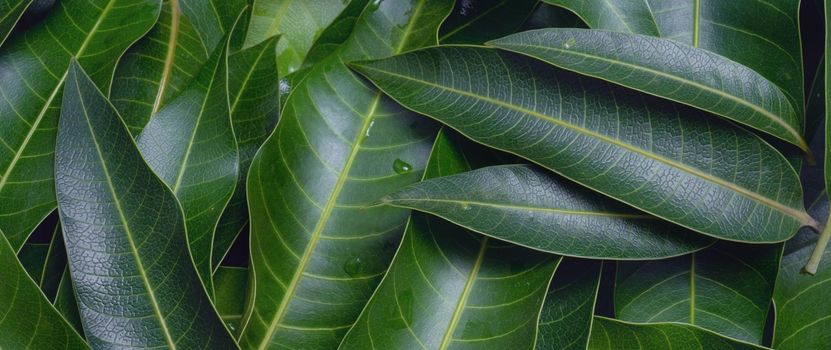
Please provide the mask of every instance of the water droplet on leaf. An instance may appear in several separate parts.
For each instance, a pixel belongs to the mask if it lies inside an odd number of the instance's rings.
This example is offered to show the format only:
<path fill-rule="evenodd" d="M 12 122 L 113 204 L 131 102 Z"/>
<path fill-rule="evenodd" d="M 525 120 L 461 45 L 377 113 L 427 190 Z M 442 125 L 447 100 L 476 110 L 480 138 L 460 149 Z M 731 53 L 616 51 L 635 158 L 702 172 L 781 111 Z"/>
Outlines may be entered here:
<path fill-rule="evenodd" d="M 364 264 L 360 257 L 354 257 L 349 260 L 343 265 L 343 269 L 349 276 L 354 277 L 359 275 L 363 270 L 363 266 Z"/>
<path fill-rule="evenodd" d="M 407 174 L 411 172 L 412 170 L 412 165 L 400 159 L 396 159 L 393 164 L 393 169 L 396 173 L 401 174 Z"/>

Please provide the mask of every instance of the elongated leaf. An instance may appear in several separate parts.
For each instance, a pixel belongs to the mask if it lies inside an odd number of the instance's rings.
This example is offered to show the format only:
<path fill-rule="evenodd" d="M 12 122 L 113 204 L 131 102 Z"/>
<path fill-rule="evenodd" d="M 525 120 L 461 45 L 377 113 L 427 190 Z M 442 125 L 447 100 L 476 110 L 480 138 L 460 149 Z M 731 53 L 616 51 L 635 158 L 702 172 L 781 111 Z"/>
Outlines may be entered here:
<path fill-rule="evenodd" d="M 43 295 L 17 259 L 15 252 L 4 235 L 0 240 L 0 281 L 0 335 L 0 347 L 11 349 L 47 349 L 55 348 L 57 344 L 62 344 L 68 349 L 85 349 L 89 348 L 82 339 L 60 315 Z"/>
<path fill-rule="evenodd" d="M 62 107 L 56 150 L 56 184 L 60 214 L 71 271 L 87 336 L 92 347 L 107 347 L 128 344 L 133 347 L 234 348 L 234 341 L 223 325 L 203 288 L 188 252 L 183 215 L 173 194 L 144 162 L 127 129 L 113 108 L 76 62 L 70 66 Z"/>
<path fill-rule="evenodd" d="M 215 304 L 222 319 L 232 332 L 238 329 L 244 308 L 245 302 L 248 277 L 248 269 L 244 268 L 220 266 L 216 271 L 214 277 L 216 293 L 215 300 Z"/>
<path fill-rule="evenodd" d="M 282 38 L 277 47 L 278 66 L 280 75 L 285 75 L 299 69 L 312 45 L 315 39 L 339 14 L 347 5 L 349 1 L 337 0 L 318 0 L 314 1 L 292 0 L 256 0 L 253 5 L 252 14 L 244 47 L 251 47 L 277 34 L 281 34 Z"/>
<path fill-rule="evenodd" d="M 729 337 L 761 345 L 781 251 L 781 244 L 752 246 L 726 243 L 719 243 L 714 246 L 690 255 L 673 259 L 643 263 L 631 262 L 618 263 L 617 280 L 615 287 L 615 316 L 620 320 L 643 323 L 654 322 L 680 322 L 692 324 Z"/>
<path fill-rule="evenodd" d="M 2 45 L 20 18 L 32 2 L 32 0 L 2 0 L 0 3 L 0 47 Z"/>
<path fill-rule="evenodd" d="M 32 280 L 39 281 L 43 274 L 43 270 L 49 250 L 49 244 L 39 243 L 26 243 L 20 250 L 17 256 L 21 264 Z"/>
<path fill-rule="evenodd" d="M 536 167 L 520 165 L 490 167 L 452 176 L 437 178 L 415 184 L 383 198 L 384 203 L 415 209 L 436 215 L 462 226 L 498 239 L 547 252 L 571 256 L 614 259 L 654 259 L 680 255 L 704 248 L 714 240 L 668 223 L 605 198 Z"/>
<path fill-rule="evenodd" d="M 134 136 L 138 135 L 153 115 L 165 104 L 181 92 L 198 72 L 207 59 L 213 49 L 202 42 L 199 34 L 189 19 L 181 13 L 180 0 L 166 0 L 163 4 L 162 11 L 158 21 L 148 34 L 130 48 L 121 59 L 115 72 L 110 99 Z"/>
<path fill-rule="evenodd" d="M 67 265 L 66 251 L 61 228 L 59 223 L 55 223 L 53 232 L 46 257 L 38 284 L 47 299 L 54 303 L 55 298 L 59 290 L 62 278 Z"/>
<path fill-rule="evenodd" d="M 228 86 L 231 118 L 239 152 L 239 175 L 234 193 L 221 217 L 216 229 L 212 255 L 213 267 L 217 267 L 248 220 L 248 212 L 245 193 L 245 182 L 250 164 L 257 150 L 266 139 L 277 123 L 279 115 L 279 83 L 276 65 L 275 48 L 277 36 L 249 48 L 228 54 Z M 243 28 L 235 29 L 241 32 Z"/>
<path fill-rule="evenodd" d="M 440 47 L 420 50 L 386 59 L 355 64 L 356 68 L 389 95 L 407 107 L 445 123 L 478 142 L 522 156 L 590 188 L 672 222 L 718 238 L 752 242 L 782 241 L 793 235 L 800 226 L 817 224 L 805 212 L 801 203 L 802 194 L 796 172 L 778 152 L 754 135 L 691 109 L 679 107 L 598 81 L 581 77 L 514 54 L 473 47 Z"/>
<path fill-rule="evenodd" d="M 599 78 L 654 95 L 679 102 L 708 111 L 768 133 L 808 151 L 808 146 L 802 136 L 802 117 L 798 115 L 783 92 L 771 82 L 751 69 L 722 56 L 671 40 L 639 35 L 595 30 L 575 29 L 544 29 L 516 34 L 488 43 L 496 47 L 527 55 L 581 74 Z"/>
<path fill-rule="evenodd" d="M 441 26 L 439 41 L 443 44 L 479 44 L 516 32 L 538 5 L 538 0 L 474 0 L 470 1 L 457 1 L 452 13 Z"/>
<path fill-rule="evenodd" d="M 107 90 L 116 61 L 126 48 L 150 29 L 160 11 L 160 2 L 155 0 L 79 0 L 60 2 L 48 17 L 34 27 L 12 38 L 0 48 L 0 101 L 0 199 L 0 224 L 13 248 L 17 251 L 40 221 L 55 209 L 54 170 L 55 133 L 59 111 L 61 92 L 71 57 L 76 57 L 81 65 L 88 69 L 95 84 L 103 90 Z"/>
<path fill-rule="evenodd" d="M 695 1 L 681 0 L 544 0 L 550 3 L 562 6 L 576 13 L 593 29 L 604 29 L 627 33 L 658 36 L 714 52 L 753 69 L 780 88 L 789 99 L 800 120 L 804 110 L 802 55 L 799 30 L 799 0 L 784 0 L 762 3 L 751 0 L 699 0 Z"/>
<path fill-rule="evenodd" d="M 355 26 L 352 36 L 331 56 L 314 66 L 287 98 L 282 111 L 280 123 L 252 161 L 247 187 L 249 209 L 251 213 L 251 267 L 253 275 L 249 300 L 242 323 L 240 346 L 247 348 L 264 348 L 274 344 L 290 347 L 335 347 L 355 321 L 387 267 L 406 223 L 407 210 L 382 206 L 368 206 L 384 195 L 419 180 L 428 157 L 435 133 L 436 125 L 405 110 L 365 83 L 345 66 L 344 61 L 386 56 L 422 46 L 435 45 L 438 26 L 451 9 L 453 1 L 387 0 L 367 8 Z"/>
<path fill-rule="evenodd" d="M 301 69 L 310 67 L 326 58 L 333 52 L 337 50 L 342 44 L 348 40 L 351 35 L 355 25 L 369 2 L 369 0 L 349 0 L 348 4 L 332 22 L 318 36 L 310 48 L 302 64 Z M 299 70 L 292 73 L 299 73 Z"/>
<path fill-rule="evenodd" d="M 66 265 L 63 271 L 53 305 L 57 310 L 78 333 L 83 337 L 85 333 L 84 332 L 77 301 L 75 295 L 75 291 L 72 282 L 68 265 Z"/>
<path fill-rule="evenodd" d="M 403 349 L 408 348 L 435 348 L 442 349 L 468 347 L 491 348 L 531 348 L 536 337 L 536 325 L 546 288 L 561 258 L 536 252 L 481 236 L 440 219 L 417 213 L 412 213 L 402 243 L 384 279 L 340 347 L 346 349 L 363 349 L 371 347 Z M 455 174 L 479 165 L 466 153 L 476 149 L 464 149 L 465 144 L 442 132 L 436 139 L 424 177 Z"/>
<path fill-rule="evenodd" d="M 232 29 L 238 19 L 241 12 L 247 7 L 247 0 L 179 0 L 182 14 L 191 21 L 192 25 L 195 27 L 200 39 L 208 48 L 207 52 L 212 52 Z"/>
<path fill-rule="evenodd" d="M 539 330 L 535 349 L 585 349 L 588 343 L 592 324 L 596 298 L 600 280 L 602 263 L 599 261 L 565 258 L 558 267 L 554 276 L 543 306 L 538 326 Z"/>
<path fill-rule="evenodd" d="M 759 346 L 724 337 L 706 330 L 691 325 L 674 323 L 634 324 L 596 316 L 589 343 L 588 350 L 643 350 L 654 349 L 697 350 L 703 349 L 714 350 L 765 349 Z"/>

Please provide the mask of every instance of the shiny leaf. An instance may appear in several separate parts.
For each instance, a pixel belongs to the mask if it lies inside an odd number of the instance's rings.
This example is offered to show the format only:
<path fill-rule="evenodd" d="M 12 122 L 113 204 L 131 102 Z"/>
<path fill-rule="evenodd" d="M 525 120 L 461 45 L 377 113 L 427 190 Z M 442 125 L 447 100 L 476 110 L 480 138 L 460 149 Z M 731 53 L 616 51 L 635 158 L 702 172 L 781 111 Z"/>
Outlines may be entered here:
<path fill-rule="evenodd" d="M 647 350 L 654 349 L 697 350 L 704 349 L 711 350 L 727 350 L 766 349 L 759 346 L 724 337 L 717 334 L 692 325 L 673 323 L 635 324 L 596 316 L 594 322 L 588 348 L 590 350 Z"/>
<path fill-rule="evenodd" d="M 1 46 L 25 11 L 29 7 L 33 0 L 0 0 L 0 46 Z"/>
<path fill-rule="evenodd" d="M 538 5 L 538 0 L 470 0 L 466 1 L 457 1 L 451 14 L 441 26 L 439 41 L 443 44 L 481 44 L 489 40 L 497 38 L 516 32 Z"/>
<path fill-rule="evenodd" d="M 215 291 L 215 305 L 223 321 L 232 332 L 238 329 L 242 314 L 244 309 L 248 277 L 248 269 L 244 268 L 235 267 L 219 266 L 214 275 Z"/>
<path fill-rule="evenodd" d="M 356 68 L 389 95 L 407 107 L 445 123 L 478 142 L 527 158 L 585 186 L 662 218 L 717 238 L 760 243 L 782 241 L 793 235 L 800 226 L 818 224 L 803 210 L 801 189 L 796 173 L 781 154 L 753 134 L 701 113 L 595 80 L 581 77 L 517 55 L 480 48 L 447 46 L 416 51 L 386 59 L 353 64 Z"/>
<path fill-rule="evenodd" d="M 71 272 L 86 333 L 91 346 L 98 348 L 128 344 L 132 347 L 234 348 L 234 341 L 223 325 L 201 283 L 189 254 L 183 214 L 173 194 L 144 162 L 127 129 L 113 108 L 77 63 L 73 63 L 69 71 L 61 112 L 56 151 L 56 187 L 60 214 Z"/>
<path fill-rule="evenodd" d="M 599 261 L 565 258 L 558 267 L 548 291 L 539 321 L 536 349 L 585 349 L 588 343 L 592 324 L 596 298 L 600 280 L 602 263 Z"/>
<path fill-rule="evenodd" d="M 342 44 L 348 40 L 351 35 L 355 25 L 369 2 L 369 0 L 349 0 L 346 6 L 331 23 L 330 25 L 325 28 L 315 40 L 302 63 L 301 69 L 308 68 L 324 59 L 339 48 Z M 298 70 L 293 73 L 299 73 Z"/>

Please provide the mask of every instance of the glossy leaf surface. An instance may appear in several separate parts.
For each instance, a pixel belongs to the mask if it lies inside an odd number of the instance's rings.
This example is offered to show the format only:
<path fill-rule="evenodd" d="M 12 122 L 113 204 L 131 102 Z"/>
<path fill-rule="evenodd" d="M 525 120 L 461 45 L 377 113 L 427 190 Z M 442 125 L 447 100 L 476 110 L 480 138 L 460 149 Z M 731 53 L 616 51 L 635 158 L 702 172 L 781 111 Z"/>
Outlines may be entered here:
<path fill-rule="evenodd" d="M 215 305 L 223 321 L 232 332 L 238 329 L 242 314 L 244 309 L 248 277 L 248 269 L 244 268 L 219 266 L 214 274 L 215 290 Z"/>
<path fill-rule="evenodd" d="M 153 25 L 160 11 L 160 2 L 155 0 L 80 0 L 76 1 L 61 1 L 47 18 L 32 28 L 9 39 L 0 49 L 0 97 L 0 142 L 0 199 L 0 224 L 13 248 L 17 250 L 40 221 L 55 209 L 54 169 L 55 132 L 57 124 L 62 89 L 71 57 L 76 57 L 79 63 L 89 71 L 95 84 L 103 90 L 107 89 L 117 60 L 124 51 Z"/>
<path fill-rule="evenodd" d="M 252 161 L 247 187 L 251 221 L 251 265 L 254 276 L 250 301 L 244 316 L 240 341 L 242 347 L 261 349 L 276 344 L 288 347 L 335 347 L 356 319 L 386 269 L 406 223 L 407 211 L 383 206 L 368 206 L 384 195 L 418 180 L 425 165 L 435 133 L 435 125 L 392 102 L 351 72 L 342 62 L 390 55 L 416 48 L 435 44 L 438 26 L 451 9 L 452 1 L 387 0 L 366 8 L 348 40 L 329 57 L 311 68 L 285 101 L 279 125 Z"/>
<path fill-rule="evenodd" d="M 793 235 L 800 226 L 817 224 L 803 209 L 800 184 L 795 171 L 779 153 L 756 136 L 698 112 L 554 68 L 531 59 L 487 49 L 467 47 L 440 47 L 420 50 L 386 59 L 359 63 L 354 66 L 389 95 L 407 107 L 445 123 L 476 141 L 527 158 L 585 186 L 667 220 L 718 238 L 759 243 L 781 241 Z"/>
<path fill-rule="evenodd" d="M 349 0 L 348 4 L 332 22 L 330 25 L 325 28 L 315 40 L 305 58 L 300 69 L 307 69 L 317 63 L 326 58 L 333 52 L 337 50 L 342 44 L 348 40 L 351 35 L 355 25 L 369 2 L 369 0 Z M 301 73 L 299 70 L 291 74 Z"/>
<path fill-rule="evenodd" d="M 210 348 L 223 349 L 235 347 L 233 339 L 224 327 L 200 281 L 188 251 L 183 215 L 173 194 L 144 162 L 127 129 L 113 108 L 76 62 L 69 69 L 61 113 L 56 152 L 56 184 L 60 214 L 71 272 L 88 341 L 92 347 L 108 347 L 129 344 L 133 347 Z"/>
<path fill-rule="evenodd" d="M 602 266 L 601 261 L 565 258 L 558 267 L 548 291 L 539 321 L 536 349 L 585 349 L 588 343 L 592 325 L 596 299 L 599 286 Z"/>
<path fill-rule="evenodd" d="M 439 41 L 443 44 L 479 44 L 516 32 L 537 6 L 539 2 L 535 0 L 473 0 L 471 1 L 457 1 L 451 14 L 441 26 Z"/>
<path fill-rule="evenodd" d="M 0 44 L 1 46 L 11 32 L 17 22 L 32 2 L 34 0 L 2 0 L 0 3 Z"/>
<path fill-rule="evenodd" d="M 191 84 L 153 117 L 136 139 L 137 146 L 150 167 L 172 190 L 184 210 L 189 249 L 198 273 L 209 292 L 212 296 L 212 246 L 215 227 L 236 186 L 239 164 L 239 158 L 234 134 L 231 125 L 228 95 L 227 46 L 223 43 L 217 47 L 209 60 Z"/>
<path fill-rule="evenodd" d="M 702 349 L 713 350 L 727 350 L 766 349 L 762 347 L 728 338 L 719 335 L 695 326 L 685 324 L 673 323 L 639 324 L 624 322 L 596 316 L 589 343 L 588 350 L 642 350 L 657 349 L 698 350 Z"/>
<path fill-rule="evenodd" d="M 710 239 L 612 201 L 537 167 L 524 165 L 508 165 L 484 168 L 452 176 L 436 178 L 415 184 L 383 198 L 384 203 L 414 209 L 436 215 L 459 225 L 495 238 L 546 252 L 572 256 L 614 259 L 654 259 L 680 255 L 701 249 L 712 243 Z"/>
<path fill-rule="evenodd" d="M 544 29 L 516 34 L 489 42 L 489 45 L 527 55 L 578 73 L 598 78 L 705 110 L 768 133 L 798 146 L 807 152 L 808 146 L 802 136 L 802 117 L 797 114 L 785 94 L 775 85 L 755 71 L 720 55 L 671 40 L 633 34 L 583 29 Z"/>

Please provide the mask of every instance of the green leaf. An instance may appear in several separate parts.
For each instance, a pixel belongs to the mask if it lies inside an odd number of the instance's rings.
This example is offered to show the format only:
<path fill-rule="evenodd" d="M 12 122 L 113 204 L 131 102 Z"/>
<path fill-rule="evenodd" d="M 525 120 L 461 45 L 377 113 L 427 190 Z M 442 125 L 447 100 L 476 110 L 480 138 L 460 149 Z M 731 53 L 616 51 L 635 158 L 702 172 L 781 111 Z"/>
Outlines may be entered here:
<path fill-rule="evenodd" d="M 204 43 L 207 48 L 207 52 L 212 52 L 223 39 L 233 28 L 240 15 L 247 5 L 246 0 L 179 0 L 181 12 L 183 16 L 189 19 L 199 36 L 200 41 Z"/>
<path fill-rule="evenodd" d="M 709 246 L 713 240 L 668 223 L 613 201 L 536 167 L 524 165 L 508 165 L 484 168 L 456 175 L 433 179 L 415 184 L 383 198 L 384 203 L 414 209 L 436 215 L 468 229 L 499 239 L 546 252 L 570 256 L 612 259 L 657 259 L 684 254 Z"/>
<path fill-rule="evenodd" d="M 84 331 L 76 298 L 75 297 L 75 291 L 72 282 L 68 265 L 66 265 L 63 271 L 53 305 L 57 310 L 78 333 L 84 338 Z"/>
<path fill-rule="evenodd" d="M 243 319 L 239 342 L 243 348 L 265 348 L 273 344 L 289 347 L 335 348 L 356 319 L 389 264 L 409 214 L 406 210 L 382 206 L 368 206 L 384 195 L 419 180 L 426 163 L 436 130 L 435 124 L 403 109 L 353 74 L 342 62 L 391 55 L 415 48 L 436 44 L 437 27 L 452 8 L 452 1 L 387 0 L 370 4 L 356 24 L 351 37 L 328 58 L 315 65 L 293 89 L 284 104 L 279 124 L 252 161 L 247 186 L 251 224 L 251 265 L 253 276 L 249 300 Z"/>
<path fill-rule="evenodd" d="M 148 34 L 130 48 L 121 59 L 116 69 L 110 94 L 110 99 L 134 136 L 138 135 L 153 115 L 164 105 L 181 92 L 198 72 L 207 59 L 213 49 L 203 43 L 196 29 L 191 22 L 180 10 L 180 0 L 166 0 L 163 4 L 162 11 L 158 21 Z"/>
<path fill-rule="evenodd" d="M 41 274 L 38 284 L 45 295 L 50 301 L 54 302 L 57 293 L 58 293 L 63 275 L 67 265 L 66 251 L 61 228 L 59 223 L 55 223 L 53 232 Z"/>
<path fill-rule="evenodd" d="M 588 343 L 592 324 L 596 298 L 600 281 L 602 266 L 602 262 L 593 260 L 565 258 L 558 267 L 548 291 L 539 321 L 536 349 L 585 349 Z"/>
<path fill-rule="evenodd" d="M 215 228 L 236 186 L 239 167 L 239 158 L 234 134 L 231 124 L 228 95 L 227 46 L 223 42 L 216 49 L 197 77 L 182 92 L 155 115 L 136 138 L 137 146 L 150 167 L 171 189 L 181 204 L 184 212 L 190 253 L 199 275 L 209 294 L 213 296 L 212 277 L 212 246 Z"/>
<path fill-rule="evenodd" d="M 246 291 L 248 283 L 248 268 L 221 266 L 217 268 L 214 275 L 215 291 L 216 289 L 215 304 L 217 309 L 223 321 L 232 332 L 238 329 L 239 325 L 245 305 Z"/>
<path fill-rule="evenodd" d="M 418 348 L 444 349 L 466 347 L 493 348 L 531 348 L 536 337 L 536 324 L 547 286 L 561 258 L 532 251 L 476 234 L 437 218 L 413 212 L 399 250 L 382 282 L 341 345 L 345 349 L 363 349 L 373 347 L 393 349 Z M 465 144 L 441 131 L 436 139 L 424 177 L 452 174 L 468 170 L 472 165 Z"/>
<path fill-rule="evenodd" d="M 32 28 L 13 37 L 0 48 L 0 96 L 0 118 L 4 126 L 0 129 L 0 199 L 0 225 L 13 248 L 18 250 L 31 232 L 55 207 L 54 170 L 55 133 L 59 112 L 61 92 L 71 57 L 76 57 L 79 63 L 88 69 L 96 85 L 106 92 L 117 60 L 128 47 L 150 29 L 159 14 L 160 0 L 82 0 L 59 2 L 49 16 Z"/>
<path fill-rule="evenodd" d="M 20 250 L 17 255 L 21 265 L 22 265 L 33 281 L 40 281 L 43 274 L 43 270 L 49 250 L 49 244 L 41 243 L 26 243 Z"/>
<path fill-rule="evenodd" d="M 785 0 L 761 3 L 751 0 L 599 0 L 545 0 L 546 2 L 567 8 L 578 15 L 593 29 L 603 29 L 621 32 L 662 37 L 717 53 L 756 71 L 780 88 L 790 101 L 801 121 L 804 109 L 802 54 L 799 26 L 799 0 Z"/>
<path fill-rule="evenodd" d="M 538 0 L 473 0 L 471 1 L 457 1 L 452 13 L 444 22 L 441 27 L 439 41 L 443 44 L 478 44 L 516 32 L 538 5 Z"/>
<path fill-rule="evenodd" d="M 724 337 L 717 334 L 692 325 L 673 323 L 636 324 L 595 316 L 588 348 L 590 350 L 641 350 L 657 349 L 696 350 L 704 349 L 711 350 L 724 350 L 766 349 L 759 346 Z"/>
<path fill-rule="evenodd" d="M 127 129 L 114 109 L 77 63 L 73 63 L 69 71 L 61 112 L 56 151 L 56 187 L 60 214 L 71 272 L 86 333 L 91 346 L 98 348 L 128 344 L 132 347 L 209 348 L 235 348 L 234 341 L 223 325 L 201 283 L 188 252 L 184 216 L 173 194 L 144 162 Z"/>
<path fill-rule="evenodd" d="M 15 25 L 32 2 L 32 0 L 0 0 L 0 47 L 12 31 Z"/>
<path fill-rule="evenodd" d="M 277 46 L 277 53 L 279 74 L 283 76 L 295 71 L 300 68 L 315 39 L 339 14 L 347 5 L 349 1 L 337 0 L 318 0 L 312 1 L 290 0 L 254 0 L 251 18 L 244 47 L 251 47 L 275 35 L 280 34 L 282 38 Z"/>
<path fill-rule="evenodd" d="M 234 241 L 248 221 L 248 210 L 246 202 L 245 182 L 250 164 L 257 150 L 266 139 L 276 125 L 279 114 L 279 83 L 276 65 L 275 47 L 278 37 L 273 37 L 250 48 L 238 51 L 229 52 L 228 61 L 228 84 L 231 118 L 239 152 L 239 175 L 234 193 L 220 219 L 215 232 L 211 266 L 217 267 L 227 253 Z M 244 27 L 238 27 L 240 33 Z"/>
<path fill-rule="evenodd" d="M 661 322 L 678 322 L 689 323 L 729 337 L 761 345 L 781 251 L 781 244 L 767 245 L 749 245 L 721 242 L 702 251 L 674 259 L 650 262 L 622 262 L 618 264 L 615 288 L 615 314 L 617 319 L 638 323 Z"/>
<path fill-rule="evenodd" d="M 798 146 L 806 152 L 810 149 L 802 136 L 802 117 L 797 114 L 786 96 L 777 86 L 755 71 L 720 55 L 671 40 L 631 34 L 595 30 L 575 29 L 544 29 L 516 34 L 487 43 L 493 46 L 533 57 L 568 70 L 609 81 L 620 85 L 702 109 L 765 132 Z"/>
<path fill-rule="evenodd" d="M 369 0 L 349 0 L 346 6 L 331 23 L 319 35 L 311 46 L 302 64 L 301 69 L 306 69 L 321 61 L 327 57 L 349 39 L 351 35 L 355 25 L 366 7 Z M 292 73 L 300 73 L 298 70 Z"/>
<path fill-rule="evenodd" d="M 15 252 L 4 235 L 0 235 L 0 267 L 0 281 L 0 335 L 0 347 L 12 349 L 48 349 L 55 348 L 58 343 L 69 349 L 89 349 L 83 340 L 60 315 L 43 295 L 17 259 Z"/>
<path fill-rule="evenodd" d="M 409 108 L 445 123 L 477 142 L 527 158 L 585 186 L 662 218 L 702 233 L 723 239 L 761 243 L 782 241 L 793 235 L 800 226 L 817 224 L 803 209 L 802 194 L 797 174 L 781 154 L 753 134 L 696 111 L 596 80 L 582 77 L 518 55 L 481 48 L 445 46 L 420 50 L 386 59 L 360 63 L 353 66 L 390 96 Z"/>

